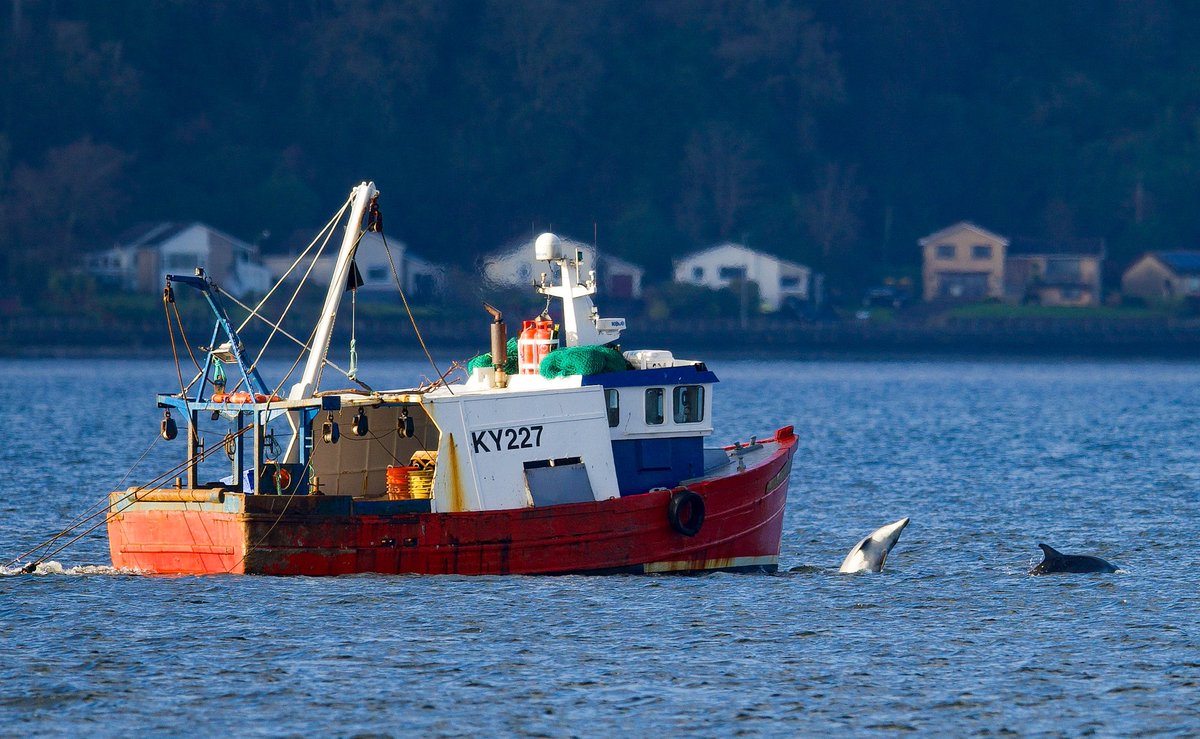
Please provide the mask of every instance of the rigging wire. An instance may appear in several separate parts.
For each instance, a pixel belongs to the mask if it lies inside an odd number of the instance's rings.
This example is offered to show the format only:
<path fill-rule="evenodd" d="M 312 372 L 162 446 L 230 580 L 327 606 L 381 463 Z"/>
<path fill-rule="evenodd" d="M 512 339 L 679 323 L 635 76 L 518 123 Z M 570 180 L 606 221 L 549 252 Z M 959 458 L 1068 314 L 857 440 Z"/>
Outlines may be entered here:
<path fill-rule="evenodd" d="M 239 326 L 238 331 L 243 330 L 255 316 L 272 327 L 272 331 L 260 350 L 251 368 L 257 367 L 275 333 L 282 333 L 302 347 L 300 354 L 273 392 L 272 396 L 277 395 L 297 367 L 305 352 L 311 349 L 311 344 L 316 332 L 315 326 L 306 342 L 302 342 L 282 329 L 281 325 L 332 236 L 335 226 L 352 202 L 350 197 L 320 231 L 269 291 L 252 309 L 234 298 L 234 302 L 247 311 L 248 315 Z M 190 466 L 199 464 L 218 449 L 224 450 L 238 437 L 256 426 L 250 425 L 235 433 L 227 433 L 223 444 L 212 447 L 179 463 L 148 482 L 131 490 L 125 499 L 127 503 L 121 510 L 111 511 L 112 505 L 106 505 L 103 509 L 92 511 L 109 500 L 109 493 L 93 505 L 61 531 L 9 562 L 10 566 L 55 542 L 103 513 L 104 518 L 56 549 L 39 557 L 23 569 L 30 573 L 41 563 L 54 556 L 140 501 L 140 493 L 176 473 Z M 169 285 L 164 291 L 164 313 L 167 320 L 170 339 L 182 396 L 186 399 L 187 392 L 204 373 L 192 350 L 177 305 L 170 294 Z M 321 238 L 325 234 L 324 240 L 309 264 L 295 291 L 294 290 L 277 323 L 273 323 L 260 314 L 260 310 L 307 255 Z M 172 311 L 180 333 L 181 339 L 198 373 L 188 385 L 184 385 L 171 317 Z M 371 389 L 354 377 L 356 361 L 355 350 L 352 338 L 351 351 L 351 372 L 342 369 L 326 358 L 323 364 L 330 366 L 365 388 Z M 260 540 L 250 547 L 238 564 L 274 530 L 290 504 L 290 496 L 280 515 Z M 370 230 L 379 231 L 382 223 L 377 206 L 373 204 L 369 225 Z M 150 446 L 134 464 L 118 484 L 122 484 L 156 444 L 158 439 L 157 434 Z M 402 298 L 416 331 L 416 322 L 400 287 Z M 400 284 L 389 248 L 388 257 L 399 288 Z M 422 346 L 437 372 L 437 367 L 421 339 Z M 310 457 L 302 474 L 309 474 L 312 461 Z M 365 232 L 359 231 L 355 248 L 361 240 Z M 238 386 L 246 380 L 244 376 L 238 381 Z M 383 244 L 387 250 L 386 237 Z M 271 401 L 266 404 L 269 410 Z M 352 306 L 352 325 L 354 319 Z"/>
<path fill-rule="evenodd" d="M 409 304 L 404 290 L 385 234 L 380 230 L 380 234 L 394 279 L 406 311 L 414 329 L 415 334 L 434 372 L 450 394 L 454 395 L 452 388 L 444 379 L 449 370 L 445 373 L 441 372 L 427 347 Z M 380 216 L 378 222 L 381 228 L 382 220 Z"/>
<path fill-rule="evenodd" d="M 279 318 L 277 325 L 281 325 L 294 304 L 302 288 L 314 269 L 319 258 L 327 246 L 333 234 L 333 230 L 328 230 L 324 240 L 319 248 L 312 258 L 303 276 L 292 293 Z M 251 365 L 251 369 L 256 368 L 274 337 L 280 329 L 274 324 L 272 330 L 263 344 Z M 242 323 L 243 328 L 258 311 L 257 307 Z M 303 256 L 302 254 L 284 276 L 289 274 Z M 347 206 L 343 206 L 339 214 L 344 211 Z M 311 250 L 311 244 L 304 254 Z M 308 343 L 311 343 L 312 337 L 311 335 Z M 277 393 L 280 388 L 275 388 Z M 283 277 L 280 281 L 281 285 Z"/>
<path fill-rule="evenodd" d="M 103 514 L 103 519 L 66 543 L 51 552 L 41 555 L 23 568 L 27 572 L 31 572 L 40 564 L 101 526 L 105 524 L 140 500 L 139 495 L 156 484 L 193 464 L 197 465 L 217 450 L 223 448 L 220 444 L 205 450 L 195 457 L 186 459 L 143 485 L 133 488 L 127 495 L 128 504 L 119 510 L 110 512 L 111 505 L 81 518 L 56 534 L 7 563 L 4 567 L 10 567 L 26 557 L 48 546 L 89 521 Z M 255 426 L 247 426 L 235 435 L 241 435 Z M 105 494 L 101 502 L 108 500 L 110 494 Z M 150 452 L 148 448 L 143 457 Z M 95 508 L 99 502 L 88 509 Z"/>
<path fill-rule="evenodd" d="M 163 300 L 164 316 L 166 320 L 174 362 L 180 387 L 180 396 L 186 395 L 186 389 L 183 380 L 179 357 L 176 345 L 174 327 L 171 322 L 171 318 L 168 303 L 173 302 L 172 289 L 168 284 L 163 291 Z"/>
<path fill-rule="evenodd" d="M 108 498 L 107 494 L 78 515 L 59 533 L 44 541 L 11 562 L 5 566 L 10 566 L 27 556 L 31 555 L 69 533 L 73 529 L 97 515 L 99 506 L 107 504 Z M 119 489 L 155 446 L 160 438 L 156 433 L 149 446 L 133 464 L 115 487 Z"/>
<path fill-rule="evenodd" d="M 276 528 L 286 513 L 292 501 L 297 495 L 291 494 L 287 498 L 283 507 L 279 514 L 269 528 L 257 541 L 252 544 L 248 544 L 245 552 L 239 560 L 227 570 L 227 573 L 233 573 L 235 569 L 242 564 L 251 553 L 259 547 Z M 308 475 L 311 470 L 312 458 L 310 457 L 301 473 L 301 478 Z M 278 477 L 276 477 L 277 490 L 278 488 Z"/>
<path fill-rule="evenodd" d="M 336 228 L 336 224 L 352 203 L 353 198 L 351 196 L 324 226 L 319 230 L 310 243 L 297 257 L 285 272 L 262 299 L 258 303 L 243 322 L 237 327 L 239 333 L 248 325 L 251 317 L 261 309 L 305 257 L 317 242 L 325 234 L 324 241 L 317 255 L 324 249 Z M 308 270 L 300 281 L 301 286 L 305 282 L 312 268 L 311 264 Z M 282 316 L 279 322 L 282 323 Z"/>
<path fill-rule="evenodd" d="M 187 337 L 185 329 L 176 302 L 172 301 L 171 304 L 175 319 L 178 325 L 183 343 L 195 367 L 200 374 L 204 374 L 198 361 L 192 351 L 191 344 Z M 193 385 L 196 380 L 191 381 Z"/>
<path fill-rule="evenodd" d="M 290 340 L 300 347 L 305 350 L 312 348 L 303 341 L 287 331 L 280 325 L 276 323 L 272 323 L 271 320 L 257 312 L 253 312 L 251 316 L 256 318 L 277 330 L 279 334 Z M 253 309 L 240 301 L 235 297 L 228 293 L 222 291 L 221 294 L 236 304 L 236 305 L 244 310 L 253 311 Z M 326 358 L 324 364 L 344 375 L 349 379 L 348 371 L 342 368 L 334 362 Z"/>

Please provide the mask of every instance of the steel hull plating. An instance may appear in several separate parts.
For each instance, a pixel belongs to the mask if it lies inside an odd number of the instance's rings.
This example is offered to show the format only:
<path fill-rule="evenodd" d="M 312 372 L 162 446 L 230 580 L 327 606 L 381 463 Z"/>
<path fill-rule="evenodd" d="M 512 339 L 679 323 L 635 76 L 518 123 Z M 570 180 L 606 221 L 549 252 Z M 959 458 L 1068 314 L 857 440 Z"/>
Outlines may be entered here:
<path fill-rule="evenodd" d="M 780 434 L 770 454 L 753 467 L 686 485 L 703 498 L 706 514 L 700 532 L 690 537 L 676 532 L 668 522 L 667 512 L 671 491 L 661 490 L 603 501 L 523 509 L 459 513 L 404 513 L 385 503 L 373 505 L 341 496 L 278 496 L 200 491 L 159 491 L 132 502 L 128 493 L 113 493 L 108 527 L 113 566 L 166 574 L 342 575 L 355 573 L 492 575 L 627 572 L 681 572 L 707 570 L 774 570 L 777 565 L 788 479 L 796 438 Z"/>

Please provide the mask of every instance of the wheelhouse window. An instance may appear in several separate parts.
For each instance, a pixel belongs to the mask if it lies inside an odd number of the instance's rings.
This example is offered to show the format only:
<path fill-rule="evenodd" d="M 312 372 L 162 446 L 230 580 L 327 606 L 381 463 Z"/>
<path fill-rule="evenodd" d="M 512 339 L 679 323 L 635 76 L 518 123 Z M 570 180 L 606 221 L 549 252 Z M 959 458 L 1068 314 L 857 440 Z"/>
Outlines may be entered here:
<path fill-rule="evenodd" d="M 645 420 L 648 425 L 661 425 L 664 421 L 664 397 L 665 393 L 663 388 L 648 388 L 645 392 Z"/>
<path fill-rule="evenodd" d="M 992 257 L 992 246 L 988 245 L 974 245 L 972 248 L 972 258 L 976 260 L 990 260 Z"/>
<path fill-rule="evenodd" d="M 688 385 L 674 388 L 673 395 L 673 418 L 676 423 L 696 423 L 703 420 L 704 393 L 703 385 Z"/>
<path fill-rule="evenodd" d="M 941 244 L 936 247 L 936 259 L 951 260 L 955 258 L 955 246 L 952 244 Z"/>
<path fill-rule="evenodd" d="M 692 270 L 692 275 L 694 280 L 699 281 L 703 280 L 704 276 L 704 271 L 703 267 L 696 266 Z"/>
<path fill-rule="evenodd" d="M 721 266 L 718 275 L 721 280 L 738 280 L 745 279 L 746 275 L 746 268 L 737 266 Z"/>
<path fill-rule="evenodd" d="M 605 395 L 608 423 L 609 427 L 616 427 L 619 423 L 620 416 L 619 409 L 619 391 L 615 389 L 607 389 L 604 391 Z"/>

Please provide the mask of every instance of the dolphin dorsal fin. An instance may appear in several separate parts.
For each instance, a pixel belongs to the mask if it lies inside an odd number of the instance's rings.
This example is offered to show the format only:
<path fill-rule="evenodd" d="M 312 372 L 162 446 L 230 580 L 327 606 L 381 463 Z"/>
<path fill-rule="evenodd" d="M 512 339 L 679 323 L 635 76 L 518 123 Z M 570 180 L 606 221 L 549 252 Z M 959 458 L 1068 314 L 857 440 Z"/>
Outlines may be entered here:
<path fill-rule="evenodd" d="M 1038 546 L 1043 552 L 1045 557 L 1049 559 L 1054 558 L 1062 558 L 1064 555 L 1050 546 L 1043 543 L 1039 543 Z"/>

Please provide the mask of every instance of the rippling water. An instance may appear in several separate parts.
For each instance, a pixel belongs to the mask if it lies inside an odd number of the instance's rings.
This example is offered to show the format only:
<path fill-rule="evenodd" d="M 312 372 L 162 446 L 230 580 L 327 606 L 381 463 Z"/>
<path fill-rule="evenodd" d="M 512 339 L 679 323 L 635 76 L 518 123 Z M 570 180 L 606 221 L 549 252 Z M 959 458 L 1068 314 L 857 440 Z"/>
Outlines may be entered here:
<path fill-rule="evenodd" d="M 161 578 L 112 573 L 102 529 L 86 537 L 31 575 L 0 576 L 0 734 L 378 735 L 431 734 L 752 734 L 936 732 L 942 734 L 1200 732 L 1200 598 L 1197 594 L 1200 366 L 1154 362 L 717 362 L 716 441 L 729 442 L 794 422 L 801 440 L 792 476 L 780 574 L 531 578 L 375 577 L 269 579 L 254 577 Z M 178 384 L 171 366 L 150 362 L 0 361 L 0 557 L 9 560 L 59 528 L 118 483 L 155 438 L 159 416 L 150 396 Z M 848 549 L 867 532 L 902 516 L 913 517 L 883 574 L 838 575 L 836 569 Z M 1040 542 L 1106 558 L 1122 568 L 1116 575 L 1027 576 Z M 406 385 L 429 372 L 426 364 L 392 361 L 363 367 L 376 385 Z M 147 479 L 183 452 L 179 441 L 154 445 L 128 484 Z"/>

